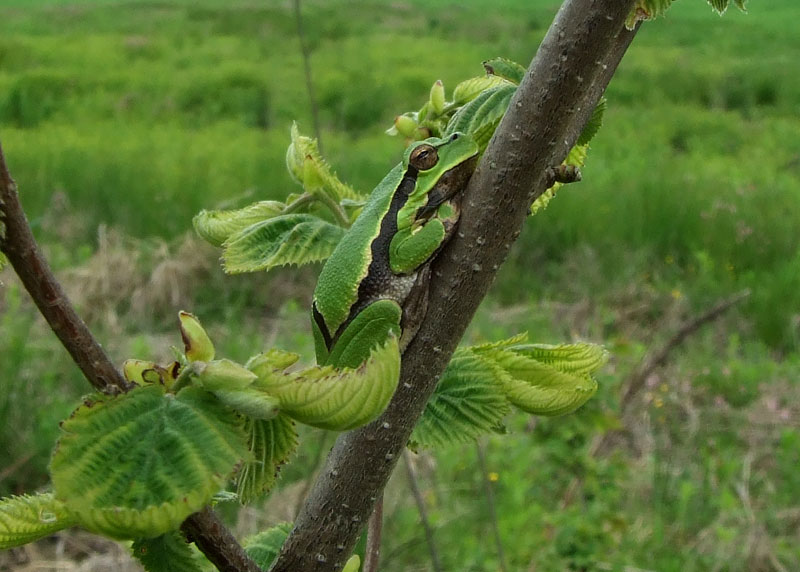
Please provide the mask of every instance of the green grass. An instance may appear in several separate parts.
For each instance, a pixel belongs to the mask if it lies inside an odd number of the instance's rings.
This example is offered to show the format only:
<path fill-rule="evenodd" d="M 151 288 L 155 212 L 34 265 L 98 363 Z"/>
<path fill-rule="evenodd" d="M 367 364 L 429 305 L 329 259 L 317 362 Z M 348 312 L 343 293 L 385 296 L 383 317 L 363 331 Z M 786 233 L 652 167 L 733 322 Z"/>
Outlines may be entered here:
<path fill-rule="evenodd" d="M 609 88 L 606 123 L 593 143 L 582 183 L 568 188 L 527 226 L 467 336 L 474 343 L 529 330 L 534 341 L 553 342 L 582 338 L 605 342 L 614 355 L 596 398 L 574 415 L 556 419 L 509 418 L 510 434 L 489 440 L 489 470 L 495 472 L 500 531 L 511 570 L 770 570 L 772 557 L 789 570 L 800 567 L 796 520 L 800 434 L 797 428 L 800 265 L 796 220 L 800 220 L 800 98 L 798 8 L 794 0 L 776 0 L 717 18 L 703 0 L 682 0 L 662 20 L 644 25 Z M 0 137 L 32 224 L 59 273 L 116 361 L 129 357 L 168 359 L 170 345 L 179 343 L 174 316 L 181 307 L 200 314 L 223 355 L 239 361 L 271 344 L 313 356 L 306 315 L 316 268 L 254 276 L 222 277 L 212 250 L 182 240 L 199 209 L 281 197 L 296 190 L 283 165 L 292 120 L 310 134 L 311 117 L 290 4 L 271 1 L 6 0 L 0 8 Z M 422 105 L 435 78 L 451 89 L 459 80 L 481 73 L 480 61 L 499 54 L 527 64 L 559 4 L 513 0 L 371 2 L 303 1 L 326 156 L 343 179 L 368 191 L 400 157 L 401 142 L 382 134 L 397 113 Z M 6 269 L 0 276 L 0 441 L 0 491 L 16 492 L 41 486 L 58 423 L 88 388 Z M 446 570 L 499 569 L 473 446 L 425 456 L 418 469 Z M 629 424 L 637 446 L 622 441 L 610 454 L 590 455 L 592 439 L 621 425 L 619 386 L 649 347 L 662 343 L 689 317 L 745 286 L 753 291 L 749 300 L 693 337 L 649 381 Z M 429 569 L 417 513 L 400 472 L 387 493 L 384 568 L 388 571 Z M 291 492 L 312 468 L 316 438 L 311 431 L 269 507 L 292 507 Z M 562 506 L 567 486 L 577 476 L 582 482 L 572 503 Z M 109 241 L 109 231 L 128 237 Z"/>

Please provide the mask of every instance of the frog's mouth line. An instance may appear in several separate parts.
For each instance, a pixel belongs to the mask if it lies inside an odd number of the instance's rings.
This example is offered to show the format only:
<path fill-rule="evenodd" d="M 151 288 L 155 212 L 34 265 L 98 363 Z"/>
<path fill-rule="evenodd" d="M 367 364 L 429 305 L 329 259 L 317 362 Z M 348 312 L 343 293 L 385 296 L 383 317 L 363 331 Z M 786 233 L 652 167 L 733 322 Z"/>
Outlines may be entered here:
<path fill-rule="evenodd" d="M 426 204 L 417 211 L 416 219 L 429 217 L 443 203 L 451 199 L 457 194 L 465 189 L 469 180 L 477 166 L 478 156 L 476 155 L 469 159 L 455 166 L 442 174 L 437 182 L 428 194 L 428 199 Z"/>

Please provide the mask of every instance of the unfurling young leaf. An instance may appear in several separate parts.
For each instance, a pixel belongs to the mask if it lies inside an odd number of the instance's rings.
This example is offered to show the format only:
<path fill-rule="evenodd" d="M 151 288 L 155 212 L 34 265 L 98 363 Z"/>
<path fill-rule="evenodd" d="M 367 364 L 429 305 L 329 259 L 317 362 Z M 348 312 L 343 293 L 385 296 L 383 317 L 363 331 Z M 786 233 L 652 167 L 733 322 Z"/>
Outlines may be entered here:
<path fill-rule="evenodd" d="M 328 366 L 324 367 L 315 366 L 298 372 L 286 373 L 284 369 L 288 354 L 281 352 L 269 352 L 253 359 L 246 365 L 259 377 L 254 386 L 279 399 L 281 411 L 296 420 L 315 427 L 334 430 L 349 430 L 367 423 L 379 415 L 386 407 L 397 386 L 399 378 L 400 355 L 397 337 L 392 336 L 381 346 L 375 347 L 364 364 L 355 369 L 345 368 L 338 370 Z"/>
<path fill-rule="evenodd" d="M 459 109 L 449 122 L 444 133 L 444 138 L 456 132 L 461 132 L 472 136 L 478 144 L 481 152 L 484 150 L 503 116 L 516 89 L 515 84 L 507 83 L 486 90 Z"/>
<path fill-rule="evenodd" d="M 344 199 L 358 200 L 362 198 L 360 194 L 340 180 L 320 154 L 316 140 L 300 135 L 296 122 L 291 127 L 291 142 L 287 150 L 286 159 L 287 168 L 294 179 L 301 184 L 306 192 L 313 194 L 325 193 L 333 202 L 338 202 Z"/>
<path fill-rule="evenodd" d="M 475 354 L 499 367 L 505 375 L 499 376 L 509 401 L 517 407 L 532 414 L 552 416 L 570 413 L 582 405 L 596 392 L 597 383 L 591 375 L 607 361 L 607 354 L 603 348 L 594 344 L 580 343 L 553 346 L 528 344 L 518 344 L 505 346 L 494 344 L 470 348 Z"/>
<path fill-rule="evenodd" d="M 511 410 L 502 385 L 498 381 L 495 367 L 463 347 L 457 351 L 444 372 L 419 421 L 414 430 L 411 440 L 414 445 L 429 448 L 441 447 L 474 440 L 482 434 L 498 431 L 501 427 L 502 418 Z"/>
<path fill-rule="evenodd" d="M 281 465 L 287 461 L 297 447 L 297 433 L 294 426 L 294 422 L 286 415 L 280 414 L 272 419 L 266 420 L 246 419 L 245 424 L 245 430 L 248 435 L 248 448 L 251 454 L 250 458 L 242 466 L 237 475 L 237 492 L 241 503 L 246 504 L 271 489 L 276 480 L 278 471 Z"/>
<path fill-rule="evenodd" d="M 508 59 L 500 57 L 496 57 L 489 60 L 484 61 L 483 64 L 487 74 L 499 77 L 511 82 L 516 85 L 520 84 L 524 76 L 526 69 L 521 65 Z"/>
<path fill-rule="evenodd" d="M 463 81 L 456 86 L 453 92 L 453 104 L 458 105 L 464 105 L 476 97 L 482 92 L 508 83 L 507 79 L 492 75 L 485 75 Z"/>
<path fill-rule="evenodd" d="M 69 512 L 82 527 L 117 538 L 154 537 L 176 529 L 187 516 L 203 507 L 223 485 L 237 463 L 248 455 L 241 419 L 209 393 L 197 387 L 187 387 L 176 395 L 168 394 L 162 385 L 149 385 L 115 397 L 96 395 L 86 400 L 62 425 L 62 432 L 50 465 L 55 498 L 63 502 Z"/>
<path fill-rule="evenodd" d="M 139 560 L 147 572 L 202 572 L 204 568 L 201 564 L 203 560 L 198 551 L 177 531 L 173 531 L 154 538 L 141 538 L 134 541 L 131 547 L 133 556 Z"/>
<path fill-rule="evenodd" d="M 292 523 L 280 523 L 280 524 L 246 539 L 243 544 L 245 550 L 250 558 L 263 570 L 268 570 L 281 548 L 292 528 Z"/>
<path fill-rule="evenodd" d="M 327 222 L 313 215 L 307 214 L 287 214 L 267 220 L 251 226 L 229 238 L 223 246 L 223 263 L 225 271 L 231 274 L 271 269 L 278 266 L 294 264 L 299 265 L 320 261 L 328 258 L 346 231 L 341 227 Z"/>
<path fill-rule="evenodd" d="M 54 498 L 52 493 L 18 496 L 0 499 L 0 551 L 23 545 L 76 524 L 75 519 L 71 516 L 62 502 Z"/>
<path fill-rule="evenodd" d="M 238 210 L 203 210 L 194 217 L 192 222 L 196 232 L 204 239 L 213 245 L 219 247 L 233 235 L 238 233 L 248 227 L 279 215 L 285 210 L 286 204 L 276 201 L 260 201 Z"/>

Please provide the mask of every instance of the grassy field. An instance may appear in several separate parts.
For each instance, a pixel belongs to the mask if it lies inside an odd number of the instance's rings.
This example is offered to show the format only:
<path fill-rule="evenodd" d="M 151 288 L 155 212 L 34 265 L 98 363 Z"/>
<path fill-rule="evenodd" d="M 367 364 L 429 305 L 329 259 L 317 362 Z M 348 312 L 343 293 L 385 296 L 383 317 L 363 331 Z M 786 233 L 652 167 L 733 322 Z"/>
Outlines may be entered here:
<path fill-rule="evenodd" d="M 604 127 L 593 142 L 582 183 L 565 191 L 529 223 L 468 334 L 469 342 L 495 339 L 525 330 L 542 343 L 584 339 L 605 343 L 614 357 L 600 377 L 600 394 L 577 413 L 560 419 L 509 418 L 510 434 L 485 441 L 507 570 L 779 571 L 800 569 L 800 383 L 800 239 L 800 98 L 798 6 L 793 0 L 753 3 L 747 15 L 733 10 L 720 19 L 703 0 L 682 0 L 663 19 L 643 27 L 608 90 L 609 108 Z M 0 138 L 35 231 L 74 298 L 115 359 L 164 357 L 177 338 L 174 318 L 179 308 L 194 311 L 207 323 L 222 355 L 239 360 L 272 344 L 313 356 L 306 311 L 318 268 L 225 278 L 216 264 L 218 253 L 191 237 L 191 218 L 199 209 L 281 197 L 296 189 L 284 167 L 291 122 L 311 134 L 311 118 L 291 3 L 242 1 L 5 0 L 0 7 Z M 499 54 L 527 64 L 559 5 L 555 2 L 507 0 L 363 2 L 308 0 L 303 5 L 326 155 L 342 178 L 367 191 L 398 161 L 402 142 L 382 134 L 397 113 L 419 106 L 436 78 L 448 87 L 481 72 L 481 61 Z M 33 490 L 42 484 L 58 424 L 88 387 L 42 323 L 9 269 L 0 273 L 0 489 L 3 493 Z M 445 570 L 501 571 L 475 445 L 419 455 L 414 462 Z M 387 490 L 384 571 L 430 570 L 417 511 L 402 469 Z M 334 438 L 308 431 L 295 461 L 283 471 L 281 486 L 257 511 L 230 515 L 242 532 L 293 516 L 297 497 L 318 462 L 317 450 Z M 648 350 L 661 347 L 686 323 L 721 299 L 748 287 L 751 297 L 679 346 L 645 381 L 643 390 L 623 411 L 619 394 Z"/>

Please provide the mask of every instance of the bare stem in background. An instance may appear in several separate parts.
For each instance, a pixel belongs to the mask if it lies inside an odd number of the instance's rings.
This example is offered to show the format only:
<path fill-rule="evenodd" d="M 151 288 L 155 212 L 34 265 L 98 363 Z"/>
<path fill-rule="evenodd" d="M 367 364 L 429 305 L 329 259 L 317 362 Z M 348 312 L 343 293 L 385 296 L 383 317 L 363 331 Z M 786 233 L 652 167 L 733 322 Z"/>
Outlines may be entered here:
<path fill-rule="evenodd" d="M 318 107 L 314 91 L 310 61 L 310 52 L 307 45 L 302 22 L 301 4 L 300 0 L 294 0 L 294 9 L 298 36 L 303 62 L 306 85 L 311 109 L 313 126 L 320 154 L 324 155 Z"/>
<path fill-rule="evenodd" d="M 383 494 L 376 503 L 368 524 L 365 557 L 363 568 L 363 572 L 378 572 L 379 568 L 381 538 L 382 534 L 383 518 Z"/>
<path fill-rule="evenodd" d="M 70 303 L 52 272 L 34 238 L 19 199 L 16 186 L 8 170 L 1 145 L 0 147 L 0 249 L 6 256 L 28 292 L 54 332 L 93 387 L 100 391 L 111 394 L 126 392 L 132 387 L 119 372 Z M 182 525 L 183 533 L 192 539 L 209 560 L 222 572 L 259 572 L 259 568 L 247 555 L 230 532 L 212 510 L 206 506 L 202 511 L 189 516 Z"/>
<path fill-rule="evenodd" d="M 406 448 L 403 452 L 404 463 L 406 467 L 408 479 L 417 508 L 420 515 L 420 519 L 425 533 L 426 541 L 431 558 L 431 561 L 434 572 L 442 572 L 442 567 L 437 547 L 434 540 L 433 529 L 428 518 L 426 506 L 418 485 L 416 474 L 413 467 L 411 455 Z"/>
<path fill-rule="evenodd" d="M 482 480 L 485 488 L 487 505 L 489 510 L 492 527 L 501 572 L 507 572 L 507 567 L 503 548 L 499 528 L 493 489 L 487 466 L 485 452 L 485 443 L 483 439 L 479 439 L 476 443 L 476 447 L 478 462 Z"/>

